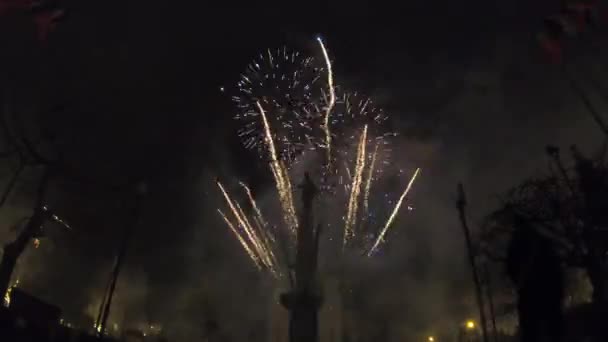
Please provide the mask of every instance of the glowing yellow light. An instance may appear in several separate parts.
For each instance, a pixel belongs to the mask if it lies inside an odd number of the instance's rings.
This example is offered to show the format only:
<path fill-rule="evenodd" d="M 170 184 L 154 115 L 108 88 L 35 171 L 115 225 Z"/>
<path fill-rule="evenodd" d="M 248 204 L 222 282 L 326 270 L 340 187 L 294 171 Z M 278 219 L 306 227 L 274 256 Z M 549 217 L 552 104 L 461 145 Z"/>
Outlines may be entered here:
<path fill-rule="evenodd" d="M 4 305 L 5 307 L 9 307 L 10 306 L 11 298 L 12 289 L 17 287 L 19 283 L 19 279 L 17 279 L 13 285 L 8 288 L 4 296 Z"/>
<path fill-rule="evenodd" d="M 435 340 L 433 336 L 429 336 L 427 340 L 430 342 L 434 342 Z"/>
<path fill-rule="evenodd" d="M 468 320 L 466 323 L 466 328 L 469 329 L 474 329 L 475 327 L 475 322 L 472 320 Z"/>

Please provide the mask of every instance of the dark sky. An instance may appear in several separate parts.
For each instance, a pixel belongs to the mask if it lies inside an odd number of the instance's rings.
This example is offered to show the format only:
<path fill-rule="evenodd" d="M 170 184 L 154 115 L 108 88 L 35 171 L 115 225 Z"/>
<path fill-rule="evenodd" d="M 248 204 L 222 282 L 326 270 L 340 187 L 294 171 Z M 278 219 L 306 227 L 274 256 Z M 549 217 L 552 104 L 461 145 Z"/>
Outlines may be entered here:
<path fill-rule="evenodd" d="M 424 169 L 414 194 L 415 212 L 396 226 L 397 233 L 375 270 L 363 272 L 378 279 L 378 286 L 369 286 L 368 310 L 391 319 L 393 336 L 418 336 L 475 315 L 471 304 L 469 276 L 453 204 L 454 185 L 461 179 L 468 186 L 475 218 L 491 207 L 493 196 L 523 177 L 544 170 L 543 145 L 579 143 L 588 150 L 600 142 L 598 130 L 555 70 L 541 63 L 533 40 L 543 16 L 553 12 L 556 1 L 470 1 L 466 2 L 417 0 L 396 2 L 302 2 L 230 4 L 177 1 L 107 1 L 66 3 L 68 16 L 51 37 L 48 48 L 37 48 L 27 24 L 2 25 L 2 44 L 10 47 L 2 58 L 3 90 L 20 116 L 28 117 L 41 112 L 40 127 L 56 132 L 67 161 L 84 174 L 105 184 L 145 178 L 150 186 L 142 220 L 129 253 L 125 275 L 119 288 L 116 312 L 130 314 L 131 321 L 161 321 L 183 340 L 200 333 L 200 322 L 214 314 L 228 326 L 254 327 L 267 312 L 262 299 L 253 299 L 238 285 L 246 283 L 261 294 L 267 289 L 216 216 L 215 209 L 221 203 L 212 182 L 216 176 L 249 180 L 261 194 L 269 188 L 256 158 L 242 148 L 236 138 L 232 104 L 219 87 L 231 88 L 249 61 L 264 48 L 288 45 L 299 50 L 314 48 L 314 36 L 323 35 L 333 60 L 337 81 L 368 93 L 390 112 L 402 137 L 395 149 L 410 169 L 417 165 Z M 72 317 L 95 311 L 127 213 L 114 193 L 80 189 L 66 182 L 59 182 L 51 200 L 76 228 L 71 234 L 54 232 L 39 250 L 29 251 L 19 271 L 25 288 L 62 307 Z M 32 171 L 9 206 L 0 209 L 2 242 L 11 236 L 7 228 L 29 208 L 28 191 L 37 171 Z M 592 75 L 608 76 L 601 57 L 585 48 L 576 48 L 571 57 L 580 78 L 588 81 Z M 65 110 L 50 114 L 48 108 L 62 104 Z"/>

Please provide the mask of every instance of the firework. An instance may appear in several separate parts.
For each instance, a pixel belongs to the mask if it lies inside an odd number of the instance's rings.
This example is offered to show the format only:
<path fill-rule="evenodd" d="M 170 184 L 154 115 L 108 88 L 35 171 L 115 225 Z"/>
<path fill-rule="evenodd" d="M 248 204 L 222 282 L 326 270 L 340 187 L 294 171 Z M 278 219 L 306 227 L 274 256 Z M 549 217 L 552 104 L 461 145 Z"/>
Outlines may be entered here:
<path fill-rule="evenodd" d="M 291 187 L 291 183 L 287 169 L 278 159 L 272 132 L 264 110 L 258 101 L 257 104 L 262 120 L 264 128 L 266 145 L 267 145 L 270 156 L 270 165 L 283 209 L 285 222 L 288 226 L 295 237 L 297 231 L 298 223 L 297 217 L 293 200 L 293 196 Z"/>
<path fill-rule="evenodd" d="M 364 200 L 364 209 L 367 214 L 369 211 L 369 196 L 375 168 L 376 160 L 378 149 L 378 144 L 376 144 L 374 148 L 374 151 L 371 158 L 371 163 L 368 172 L 365 189 Z"/>
<path fill-rule="evenodd" d="M 391 131 L 388 122 L 388 115 L 381 109 L 376 107 L 372 100 L 357 92 L 350 92 L 339 87 L 336 91 L 338 93 L 331 124 L 333 128 L 332 132 L 335 152 L 332 158 L 337 160 L 340 159 L 350 163 L 352 160 L 353 153 L 352 146 L 357 146 L 359 137 L 358 133 L 364 125 L 368 127 L 367 141 L 368 145 L 378 145 L 374 148 L 374 152 L 367 155 L 367 158 L 371 160 L 373 155 L 379 155 L 383 165 L 389 164 L 390 150 L 390 139 L 398 134 Z M 379 166 L 378 170 L 379 172 L 383 169 Z"/>
<path fill-rule="evenodd" d="M 251 249 L 246 241 L 241 235 L 234 225 L 232 223 L 221 210 L 218 209 L 218 212 L 223 219 L 224 221 L 234 234 L 237 239 L 240 243 L 248 255 L 252 260 L 255 264 L 258 269 L 260 269 L 260 264 L 257 256 Z"/>
<path fill-rule="evenodd" d="M 250 189 L 245 183 L 241 182 L 238 183 L 242 186 L 245 191 L 252 207 L 256 214 L 256 221 L 260 228 L 265 227 L 267 225 L 259 208 L 254 198 Z"/>
<path fill-rule="evenodd" d="M 365 152 L 367 141 L 367 126 L 365 126 L 361 135 L 357 151 L 357 158 L 355 166 L 354 176 L 352 180 L 352 184 L 351 189 L 344 226 L 344 235 L 343 246 L 345 246 L 349 238 L 351 238 L 354 234 L 353 228 L 356 223 L 360 190 L 363 177 L 363 173 L 365 169 Z"/>
<path fill-rule="evenodd" d="M 366 163 L 372 165 L 366 176 L 365 187 L 366 198 L 369 198 L 369 190 L 373 182 L 380 177 L 385 167 L 389 165 L 391 152 L 390 141 L 396 134 L 391 131 L 388 122 L 388 116 L 383 110 L 376 107 L 371 99 L 356 92 L 349 92 L 336 85 L 336 99 L 330 121 L 332 141 L 331 157 L 332 165 L 341 165 L 345 167 L 325 167 L 322 172 L 324 173 L 320 186 L 324 191 L 335 192 L 336 186 L 342 186 L 345 194 L 350 193 L 352 167 L 357 163 L 360 134 L 363 127 L 367 126 Z M 324 98 L 322 103 L 329 101 Z M 367 211 L 368 205 L 364 205 Z"/>
<path fill-rule="evenodd" d="M 317 123 L 321 118 L 321 113 L 317 110 L 321 92 L 323 65 L 318 63 L 314 58 L 296 51 L 291 51 L 284 47 L 276 50 L 268 50 L 258 56 L 246 69 L 237 85 L 238 91 L 232 98 L 238 110 L 235 118 L 242 122 L 242 127 L 239 131 L 239 135 L 247 148 L 257 149 L 263 154 L 265 147 L 265 134 L 257 104 L 259 103 L 265 108 L 268 122 L 274 128 L 275 140 L 277 147 L 277 156 L 280 160 L 289 161 L 310 146 L 318 145 L 317 138 Z"/>
<path fill-rule="evenodd" d="M 233 217 L 233 222 L 220 210 L 220 215 L 257 267 L 268 269 L 276 276 L 290 273 L 280 269 L 278 265 L 289 265 L 287 247 L 296 245 L 297 232 L 300 226 L 295 207 L 291 176 L 289 170 L 297 155 L 311 153 L 324 156 L 312 160 L 325 160 L 320 168 L 321 188 L 327 199 L 343 207 L 345 212 L 342 222 L 343 246 L 363 247 L 364 255 L 371 256 L 378 249 L 397 216 L 420 171 L 416 169 L 394 207 L 387 207 L 380 181 L 390 156 L 390 139 L 395 136 L 388 126 L 388 116 L 374 105 L 372 100 L 356 92 L 349 92 L 335 85 L 331 61 L 323 41 L 317 38 L 325 63 L 324 67 L 317 66 L 314 59 L 286 49 L 266 52 L 250 65 L 238 84 L 239 94 L 233 98 L 239 110 L 237 117 L 244 124 L 239 132 L 247 147 L 256 149 L 268 162 L 272 174 L 285 227 L 291 239 L 284 241 L 279 225 L 272 224 L 264 215 L 249 187 L 240 183 L 247 197 L 251 211 L 250 217 L 238 202 L 234 201 L 218 181 L 219 186 Z M 344 197 L 334 191 L 337 182 L 344 188 Z M 382 194 L 382 200 L 376 202 L 373 192 Z M 347 242 L 358 237 L 364 244 Z M 367 235 L 358 233 L 365 227 L 370 230 Z M 385 224 L 375 224 L 380 216 Z M 286 260 L 278 262 L 277 253 Z"/>
<path fill-rule="evenodd" d="M 238 203 L 233 200 L 220 182 L 218 180 L 217 184 L 223 195 L 229 207 L 241 230 L 238 230 L 226 216 L 223 212 L 219 211 L 221 216 L 236 236 L 247 253 L 257 266 L 263 265 L 270 270 L 273 274 L 277 273 L 276 259 L 272 249 L 261 235 L 251 224 L 247 216 Z"/>
<path fill-rule="evenodd" d="M 330 125 L 330 116 L 335 104 L 335 92 L 333 80 L 333 76 L 332 65 L 328 55 L 327 51 L 323 42 L 321 38 L 317 37 L 320 46 L 326 63 L 327 71 L 327 86 L 329 94 L 329 100 L 326 106 L 323 124 L 323 128 L 325 135 L 325 146 L 327 153 L 327 165 L 330 170 L 331 168 L 331 145 L 332 141 Z"/>
<path fill-rule="evenodd" d="M 385 234 L 393 222 L 401 206 L 403 201 L 406 197 L 409 192 L 419 173 L 420 169 L 416 169 L 408 184 L 395 206 L 388 220 L 382 229 L 374 244 L 368 253 L 368 256 L 371 256 L 378 247 L 380 243 L 384 241 Z"/>

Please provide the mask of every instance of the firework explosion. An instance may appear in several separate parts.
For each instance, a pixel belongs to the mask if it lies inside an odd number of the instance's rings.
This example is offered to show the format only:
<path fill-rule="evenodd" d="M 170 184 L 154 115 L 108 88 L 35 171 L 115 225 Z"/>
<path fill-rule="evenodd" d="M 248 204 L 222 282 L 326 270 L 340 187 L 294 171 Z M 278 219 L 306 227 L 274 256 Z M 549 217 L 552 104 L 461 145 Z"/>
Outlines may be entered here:
<path fill-rule="evenodd" d="M 388 124 L 388 117 L 383 110 L 376 108 L 372 100 L 356 92 L 350 93 L 339 88 L 336 90 L 337 98 L 332 115 L 331 125 L 334 144 L 333 145 L 332 163 L 337 166 L 329 171 L 334 175 L 334 179 L 338 181 L 338 185 L 343 185 L 345 192 L 349 192 L 352 173 L 351 167 L 356 164 L 358 153 L 356 149 L 360 144 L 360 136 L 363 127 L 367 127 L 366 140 L 366 149 L 365 158 L 370 165 L 365 186 L 365 194 L 368 199 L 372 181 L 380 176 L 384 167 L 389 164 L 390 150 L 390 139 L 398 134 L 390 131 Z M 332 188 L 337 184 L 331 184 Z"/>
<path fill-rule="evenodd" d="M 242 122 L 242 127 L 238 133 L 247 148 L 257 149 L 260 155 L 266 155 L 266 139 L 265 130 L 257 103 L 263 107 L 267 114 L 270 126 L 272 127 L 277 150 L 277 159 L 285 161 L 292 160 L 308 146 L 317 144 L 315 134 L 315 122 L 321 120 L 320 114 L 313 109 L 319 105 L 315 102 L 320 98 L 320 87 L 324 67 L 314 58 L 295 51 L 291 51 L 284 47 L 282 49 L 268 50 L 258 56 L 246 69 L 237 85 L 238 93 L 231 98 L 238 109 L 236 119 Z"/>
<path fill-rule="evenodd" d="M 218 180 L 217 184 L 230 210 L 230 217 L 220 210 L 221 216 L 258 269 L 267 269 L 277 278 L 285 274 L 287 261 L 280 263 L 276 252 L 294 246 L 299 224 L 294 201 L 290 167 L 297 163 L 300 156 L 311 154 L 323 154 L 319 175 L 324 196 L 334 203 L 343 203 L 344 212 L 342 222 L 343 248 L 350 246 L 361 250 L 361 254 L 371 256 L 385 240 L 387 232 L 400 210 L 420 171 L 416 170 L 396 202 L 387 201 L 392 208 L 379 223 L 379 212 L 371 203 L 377 202 L 386 208 L 385 192 L 379 201 L 370 200 L 374 185 L 382 175 L 390 154 L 390 138 L 396 136 L 387 127 L 388 117 L 382 110 L 375 107 L 372 101 L 356 92 L 351 93 L 335 86 L 330 58 L 322 39 L 317 39 L 325 63 L 317 66 L 316 58 L 282 48 L 276 51 L 268 50 L 249 65 L 238 84 L 238 96 L 232 96 L 239 112 L 235 117 L 244 124 L 238 133 L 246 147 L 255 148 L 268 163 L 274 180 L 283 217 L 283 224 L 287 229 L 289 239 L 280 239 L 280 231 L 265 219 L 250 189 L 244 183 L 240 183 L 248 199 L 251 215 L 247 214 Z"/>

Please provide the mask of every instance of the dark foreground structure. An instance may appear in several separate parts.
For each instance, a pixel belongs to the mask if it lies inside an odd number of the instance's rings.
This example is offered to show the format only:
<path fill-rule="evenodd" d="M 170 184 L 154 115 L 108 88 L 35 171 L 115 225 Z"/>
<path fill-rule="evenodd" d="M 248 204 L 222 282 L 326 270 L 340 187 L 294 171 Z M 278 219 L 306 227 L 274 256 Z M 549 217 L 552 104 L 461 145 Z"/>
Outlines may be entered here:
<path fill-rule="evenodd" d="M 158 337 L 146 337 L 143 333 L 135 331 L 126 331 L 120 340 L 106 336 L 100 338 L 90 333 L 76 329 L 62 323 L 61 316 L 61 309 L 15 288 L 11 291 L 10 302 L 10 308 L 0 306 L 0 341 L 13 342 L 119 342 L 167 342 L 163 339 Z"/>
<path fill-rule="evenodd" d="M 65 342 L 72 341 L 76 342 L 97 341 L 100 340 L 84 332 L 62 325 L 60 319 L 61 311 L 60 309 L 14 289 L 11 295 L 11 308 L 0 307 L 0 341 L 15 342 Z M 112 341 L 114 340 L 108 339 L 104 341 Z"/>
<path fill-rule="evenodd" d="M 293 290 L 281 296 L 281 303 L 289 312 L 289 342 L 315 342 L 319 341 L 318 324 L 318 313 L 322 303 L 322 298 L 315 285 L 317 266 L 318 245 L 320 225 L 315 230 L 312 213 L 312 204 L 318 190 L 307 172 L 304 181 L 301 185 L 303 208 L 299 227 L 297 227 L 297 244 L 295 268 L 295 285 Z"/>

